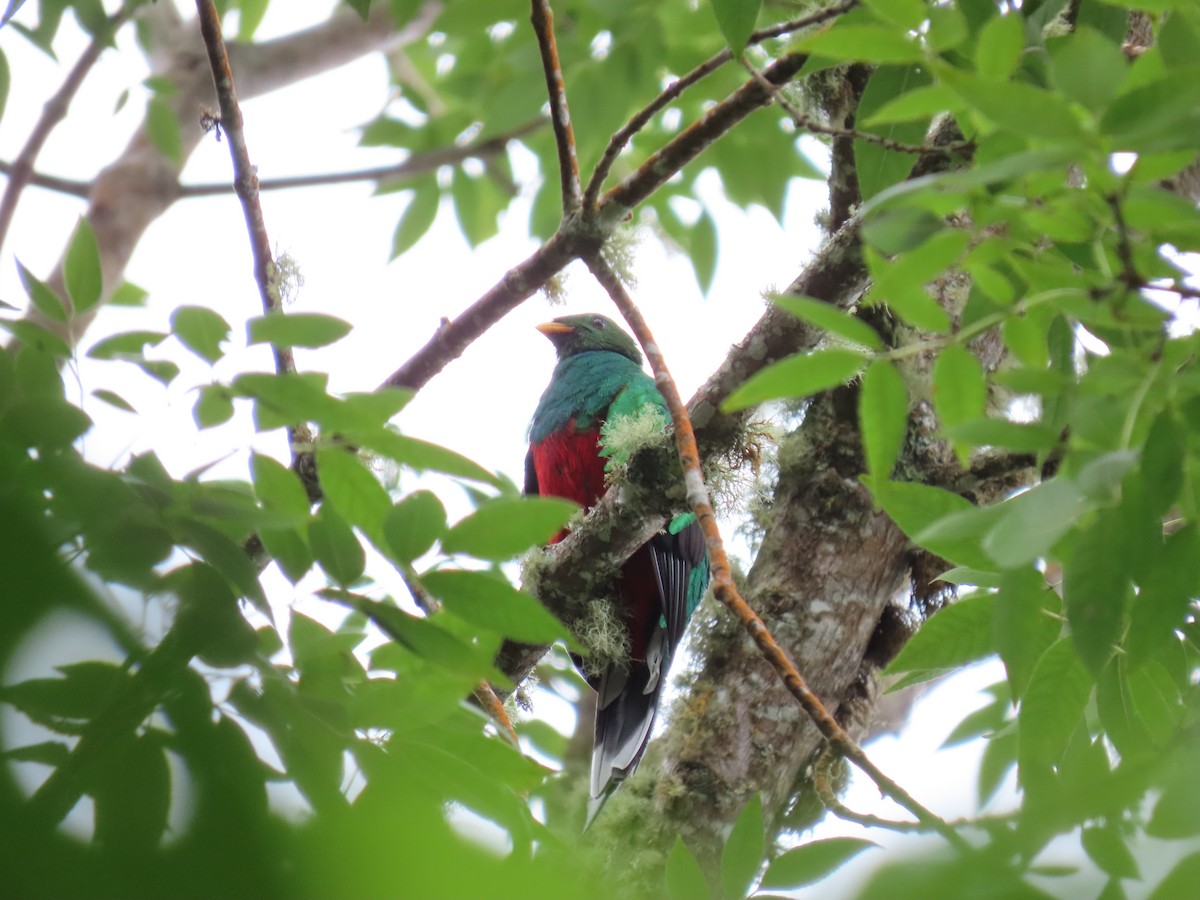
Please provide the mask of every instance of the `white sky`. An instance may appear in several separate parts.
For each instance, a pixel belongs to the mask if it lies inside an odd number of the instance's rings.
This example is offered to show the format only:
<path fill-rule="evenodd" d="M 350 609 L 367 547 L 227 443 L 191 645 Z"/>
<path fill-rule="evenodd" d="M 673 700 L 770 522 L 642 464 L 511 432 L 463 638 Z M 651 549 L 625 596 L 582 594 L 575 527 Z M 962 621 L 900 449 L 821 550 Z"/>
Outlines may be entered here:
<path fill-rule="evenodd" d="M 355 324 L 352 335 L 327 349 L 296 352 L 299 369 L 327 371 L 333 391 L 371 390 L 430 337 L 442 316 L 454 317 L 536 246 L 525 234 L 530 196 L 523 196 L 504 218 L 499 236 L 473 252 L 459 235 L 451 206 L 445 204 L 432 231 L 402 259 L 388 265 L 392 231 L 405 201 L 398 194 L 371 199 L 371 187 L 362 184 L 263 194 L 264 214 L 272 244 L 298 261 L 305 281 L 292 310 L 331 312 Z M 241 478 L 251 445 L 282 457 L 287 451 L 279 434 L 255 437 L 245 408 L 226 426 L 197 433 L 190 417 L 196 386 L 250 369 L 271 370 L 269 351 L 245 346 L 243 321 L 260 313 L 240 208 L 232 193 L 227 197 L 178 201 L 139 243 L 126 277 L 150 291 L 149 310 L 103 309 L 84 346 L 134 327 L 167 330 L 170 311 L 184 304 L 209 305 L 234 325 L 228 357 L 213 369 L 171 341 L 160 351 L 183 366 L 183 374 L 168 391 L 128 365 L 80 360 L 67 381 L 97 425 L 84 441 L 91 460 L 118 465 L 131 453 L 153 448 L 175 476 L 229 455 L 219 471 Z M 794 182 L 783 229 L 762 208 L 742 211 L 721 200 L 717 179 L 704 178 L 701 191 L 720 222 L 720 259 L 711 296 L 701 297 L 686 259 L 667 255 L 653 239 L 642 240 L 636 253 L 637 299 L 686 397 L 700 385 L 763 311 L 762 292 L 786 285 L 798 274 L 820 237 L 811 217 L 826 203 L 823 184 Z M 566 307 L 549 307 L 543 297 L 534 297 L 487 334 L 425 388 L 398 420 L 406 432 L 445 444 L 521 483 L 527 421 L 553 367 L 552 347 L 532 326 L 566 312 L 611 311 L 608 300 L 579 266 L 569 270 Z M 261 177 L 340 171 L 398 161 L 391 149 L 358 149 L 355 129 L 379 114 L 388 97 L 383 61 L 371 57 L 286 91 L 244 103 L 247 142 Z M 934 755 L 940 742 L 966 713 L 984 703 L 977 691 L 1003 676 L 993 663 L 943 684 L 921 701 L 901 734 L 871 745 L 872 758 L 925 804 L 948 818 L 973 813 L 979 743 Z M 118 154 L 141 119 L 147 91 L 139 85 L 148 73 L 127 29 L 116 52 L 106 53 L 40 156 L 36 167 L 45 173 L 87 179 Z M 83 206 L 77 199 L 28 188 L 0 258 L 0 300 L 24 304 L 13 256 L 42 278 L 51 270 Z M 13 87 L 0 129 L 0 158 L 13 160 L 46 98 L 61 83 L 62 69 L 5 28 L 0 43 L 13 71 Z M 324 17 L 331 3 L 274 2 L 260 35 L 279 34 Z M 187 164 L 183 183 L 229 180 L 227 145 L 206 139 Z M 869 853 L 830 882 L 811 888 L 801 896 L 838 896 L 881 859 Z M 858 811 L 898 816 L 865 779 L 856 778 L 844 802 Z M 305 598 L 313 582 L 294 589 L 278 576 L 267 587 L 281 610 Z M 115 389 L 138 409 L 138 417 L 117 411 L 89 396 L 97 388 Z M 69 66 L 84 44 L 69 18 L 56 48 Z M 818 828 L 817 836 L 867 833 L 857 827 L 834 821 Z M 874 832 L 869 837 L 908 851 L 915 840 Z M 38 655 L 38 674 L 69 660 Z M 464 501 L 442 493 L 453 514 L 467 511 Z M 1052 861 L 1075 860 L 1078 850 L 1068 846 Z M 129 88 L 131 100 L 114 116 L 118 95 Z M 517 171 L 531 171 L 531 160 L 516 154 Z"/>

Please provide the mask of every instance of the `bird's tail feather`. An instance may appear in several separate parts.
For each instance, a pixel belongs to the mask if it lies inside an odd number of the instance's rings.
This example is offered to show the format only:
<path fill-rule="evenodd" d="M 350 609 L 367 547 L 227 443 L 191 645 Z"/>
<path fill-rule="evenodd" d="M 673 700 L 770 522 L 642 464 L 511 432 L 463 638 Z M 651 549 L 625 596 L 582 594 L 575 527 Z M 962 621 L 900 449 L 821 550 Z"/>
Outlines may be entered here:
<path fill-rule="evenodd" d="M 649 741 L 657 708 L 661 679 L 647 690 L 647 671 L 641 668 L 628 672 L 618 670 L 612 674 L 614 678 L 627 678 L 623 692 L 606 691 L 606 683 L 610 678 L 608 671 L 602 676 L 596 713 L 595 736 L 592 759 L 590 792 L 593 800 L 604 796 L 634 771 Z"/>

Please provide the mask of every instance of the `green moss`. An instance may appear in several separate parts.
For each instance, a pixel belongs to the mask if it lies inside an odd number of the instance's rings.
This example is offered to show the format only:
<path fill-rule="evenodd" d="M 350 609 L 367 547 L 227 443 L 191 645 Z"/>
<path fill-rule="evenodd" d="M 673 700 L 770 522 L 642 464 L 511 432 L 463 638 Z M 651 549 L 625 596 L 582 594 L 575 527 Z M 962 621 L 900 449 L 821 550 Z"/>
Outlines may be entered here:
<path fill-rule="evenodd" d="M 667 447 L 671 441 L 667 427 L 668 421 L 659 407 L 649 405 L 632 414 L 615 416 L 605 422 L 601 430 L 602 455 L 607 456 L 606 470 L 619 473 L 632 456 L 645 449 Z"/>
<path fill-rule="evenodd" d="M 584 661 L 585 672 L 590 676 L 598 676 L 612 664 L 623 665 L 627 663 L 630 651 L 629 640 L 624 624 L 618 616 L 612 603 L 603 599 L 593 599 L 588 603 L 583 617 L 576 625 L 576 634 L 588 650 L 588 654 Z"/>

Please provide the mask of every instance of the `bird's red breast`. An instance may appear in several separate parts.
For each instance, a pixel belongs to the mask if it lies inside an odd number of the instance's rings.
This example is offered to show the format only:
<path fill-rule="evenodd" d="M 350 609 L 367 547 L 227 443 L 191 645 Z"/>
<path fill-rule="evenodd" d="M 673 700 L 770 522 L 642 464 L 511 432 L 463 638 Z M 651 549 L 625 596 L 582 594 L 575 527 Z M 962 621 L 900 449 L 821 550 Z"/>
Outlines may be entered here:
<path fill-rule="evenodd" d="M 576 430 L 575 420 L 571 418 L 566 428 L 553 432 L 540 442 L 532 446 L 533 461 L 537 477 L 538 491 L 542 496 L 556 496 L 576 501 L 587 512 L 605 491 L 605 459 L 600 456 L 600 435 L 598 429 Z M 565 530 L 553 538 L 552 543 L 561 540 L 566 534 Z"/>

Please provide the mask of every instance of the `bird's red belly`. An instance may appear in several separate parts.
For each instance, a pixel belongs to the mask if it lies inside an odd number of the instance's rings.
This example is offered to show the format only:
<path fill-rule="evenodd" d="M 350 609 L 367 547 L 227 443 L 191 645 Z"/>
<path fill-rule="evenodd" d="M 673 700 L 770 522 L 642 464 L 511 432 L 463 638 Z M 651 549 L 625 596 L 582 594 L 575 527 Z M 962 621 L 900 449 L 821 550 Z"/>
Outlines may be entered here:
<path fill-rule="evenodd" d="M 568 428 L 551 434 L 533 447 L 533 460 L 537 478 L 539 495 L 567 498 L 578 503 L 586 510 L 590 509 L 605 491 L 605 459 L 599 455 L 599 430 L 574 431 L 573 422 Z M 565 531 L 553 538 L 554 543 L 565 535 Z"/>

